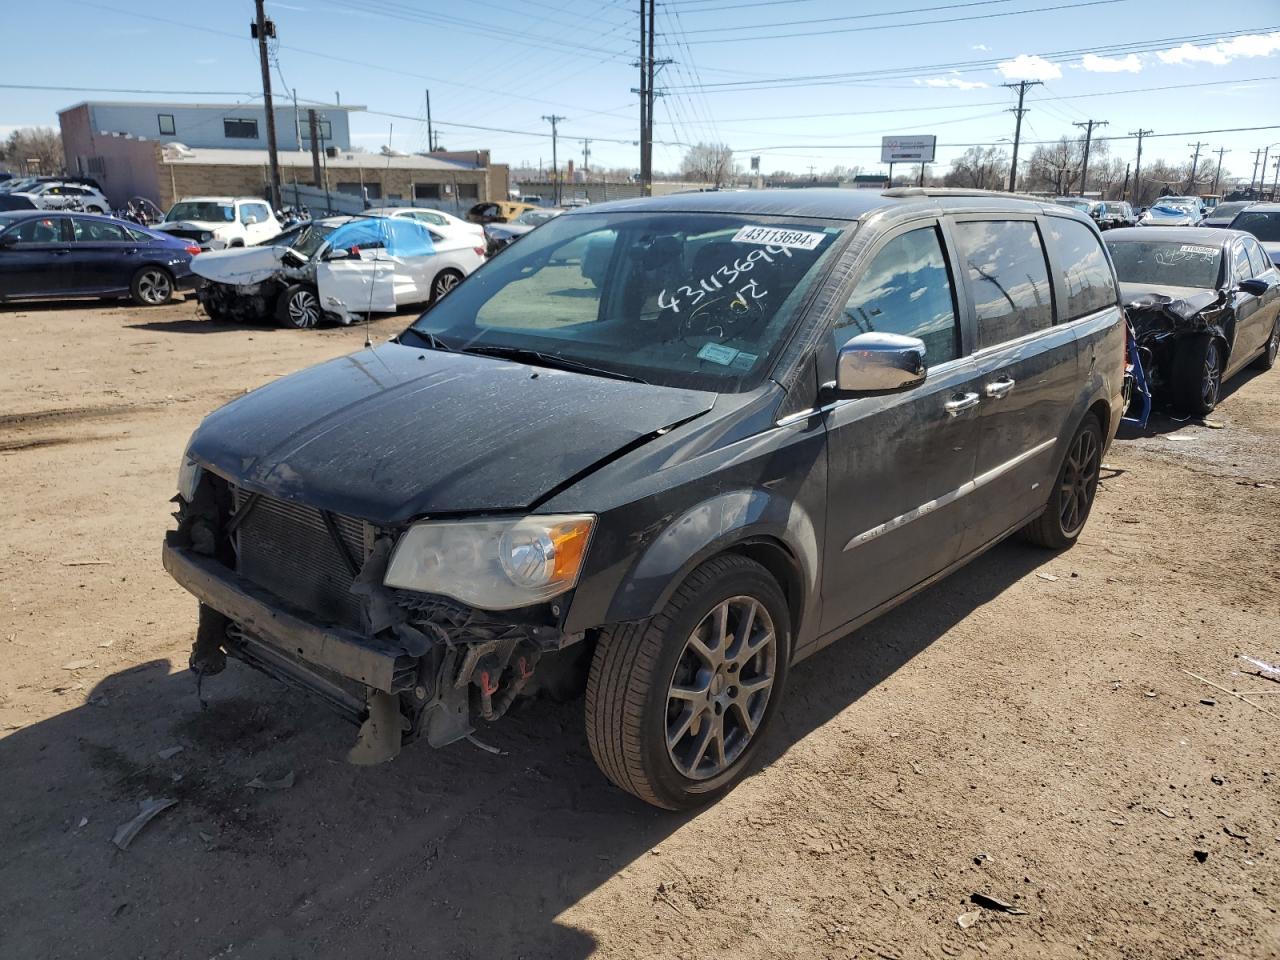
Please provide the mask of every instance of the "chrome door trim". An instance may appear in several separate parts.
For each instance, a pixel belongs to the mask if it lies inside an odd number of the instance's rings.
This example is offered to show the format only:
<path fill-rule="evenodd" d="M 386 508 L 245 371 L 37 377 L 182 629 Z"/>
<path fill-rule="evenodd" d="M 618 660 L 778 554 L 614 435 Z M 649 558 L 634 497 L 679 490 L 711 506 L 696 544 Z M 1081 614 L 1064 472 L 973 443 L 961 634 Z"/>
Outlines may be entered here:
<path fill-rule="evenodd" d="M 1058 440 L 1054 437 L 1035 446 L 977 476 L 954 490 L 920 505 L 905 513 L 869 529 L 853 537 L 843 548 L 843 553 L 868 542 L 952 503 L 982 487 L 1055 445 Z"/>

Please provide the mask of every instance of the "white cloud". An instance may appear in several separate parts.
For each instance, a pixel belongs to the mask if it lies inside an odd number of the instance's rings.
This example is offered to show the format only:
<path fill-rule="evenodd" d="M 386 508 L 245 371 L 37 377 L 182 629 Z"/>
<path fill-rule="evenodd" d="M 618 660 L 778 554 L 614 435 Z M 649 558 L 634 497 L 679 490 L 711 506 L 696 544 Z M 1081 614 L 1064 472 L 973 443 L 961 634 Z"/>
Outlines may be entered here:
<path fill-rule="evenodd" d="M 1020 54 L 1012 60 L 999 63 L 996 67 L 1006 79 L 1015 80 L 1041 80 L 1056 79 L 1062 76 L 1061 69 L 1055 64 L 1037 55 Z"/>
<path fill-rule="evenodd" d="M 1280 30 L 1266 34 L 1251 34 L 1220 40 L 1208 45 L 1198 46 L 1186 43 L 1176 47 L 1156 52 L 1157 57 L 1166 64 L 1206 63 L 1216 65 L 1224 65 L 1236 59 L 1270 56 L 1280 51 Z"/>
<path fill-rule="evenodd" d="M 1104 73 L 1115 73 L 1122 72 L 1139 73 L 1142 69 L 1141 59 L 1135 54 L 1131 53 L 1122 58 L 1112 58 L 1090 54 L 1083 56 L 1081 65 L 1085 71 Z"/>
<path fill-rule="evenodd" d="M 981 51 L 986 52 L 990 51 L 990 47 L 984 44 L 975 44 L 977 45 L 972 45 L 970 49 L 977 51 Z"/>
<path fill-rule="evenodd" d="M 990 84 L 980 81 L 968 81 L 961 78 L 957 75 L 942 77 L 933 77 L 922 80 L 918 78 L 913 81 L 916 85 L 940 88 L 952 88 L 966 90 L 988 88 Z"/>

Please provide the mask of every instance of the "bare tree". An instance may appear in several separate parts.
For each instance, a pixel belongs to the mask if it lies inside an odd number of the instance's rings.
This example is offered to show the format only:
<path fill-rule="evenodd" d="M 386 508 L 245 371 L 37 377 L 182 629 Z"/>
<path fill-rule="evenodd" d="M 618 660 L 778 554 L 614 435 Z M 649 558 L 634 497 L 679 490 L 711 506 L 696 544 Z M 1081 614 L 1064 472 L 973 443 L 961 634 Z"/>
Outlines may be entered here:
<path fill-rule="evenodd" d="M 1 156 L 11 165 L 27 173 L 51 174 L 62 170 L 64 163 L 60 133 L 49 128 L 22 128 L 12 132 L 4 143 Z"/>
<path fill-rule="evenodd" d="M 713 184 L 718 187 L 731 180 L 735 172 L 732 149 L 724 144 L 709 144 L 700 142 L 688 149 L 682 161 L 681 172 L 686 180 Z"/>
<path fill-rule="evenodd" d="M 1055 144 L 1038 146 L 1032 151 L 1028 165 L 1027 184 L 1030 189 L 1037 190 L 1052 189 L 1057 195 L 1069 195 L 1078 181 L 1081 170 L 1082 145 L 1080 141 L 1063 136 Z"/>
<path fill-rule="evenodd" d="M 1000 185 L 1008 182 L 1009 162 L 1008 157 L 1003 151 L 993 147 L 970 147 L 965 153 L 953 160 L 950 171 L 945 175 L 944 182 L 946 186 L 971 187 L 981 189 L 998 189 Z"/>

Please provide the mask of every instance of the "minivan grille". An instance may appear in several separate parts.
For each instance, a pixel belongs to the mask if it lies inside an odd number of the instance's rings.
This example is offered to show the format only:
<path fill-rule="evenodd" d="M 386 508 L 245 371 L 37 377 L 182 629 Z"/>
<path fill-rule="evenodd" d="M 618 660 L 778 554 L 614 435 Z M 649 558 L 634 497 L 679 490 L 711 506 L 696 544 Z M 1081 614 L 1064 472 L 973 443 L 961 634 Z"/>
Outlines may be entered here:
<path fill-rule="evenodd" d="M 239 574 L 304 611 L 319 622 L 332 622 L 355 629 L 364 629 L 363 602 L 349 590 L 354 578 L 317 508 L 260 495 L 237 530 Z M 367 557 L 364 521 L 333 513 L 334 525 L 358 569 Z M 252 494 L 233 487 L 235 508 L 239 510 Z"/>

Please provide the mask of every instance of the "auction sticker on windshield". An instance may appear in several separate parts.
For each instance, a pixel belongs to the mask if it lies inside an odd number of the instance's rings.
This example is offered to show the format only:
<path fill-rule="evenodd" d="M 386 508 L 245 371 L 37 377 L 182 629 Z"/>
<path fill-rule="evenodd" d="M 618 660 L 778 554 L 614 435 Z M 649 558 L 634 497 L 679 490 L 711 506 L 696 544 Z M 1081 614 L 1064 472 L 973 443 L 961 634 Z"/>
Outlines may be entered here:
<path fill-rule="evenodd" d="M 1212 258 L 1217 256 L 1219 252 L 1218 248 L 1214 247 L 1191 245 L 1180 245 L 1180 252 L 1196 255 L 1208 258 Z"/>
<path fill-rule="evenodd" d="M 813 250 L 817 248 L 825 237 L 824 233 L 754 225 L 749 225 L 741 228 L 732 238 L 732 242 L 766 245 L 792 249 Z"/>

